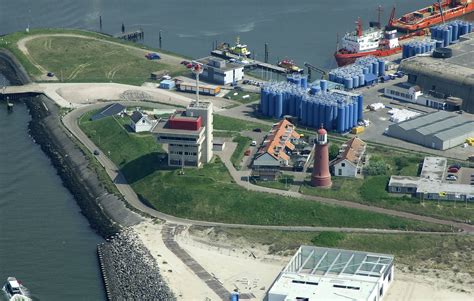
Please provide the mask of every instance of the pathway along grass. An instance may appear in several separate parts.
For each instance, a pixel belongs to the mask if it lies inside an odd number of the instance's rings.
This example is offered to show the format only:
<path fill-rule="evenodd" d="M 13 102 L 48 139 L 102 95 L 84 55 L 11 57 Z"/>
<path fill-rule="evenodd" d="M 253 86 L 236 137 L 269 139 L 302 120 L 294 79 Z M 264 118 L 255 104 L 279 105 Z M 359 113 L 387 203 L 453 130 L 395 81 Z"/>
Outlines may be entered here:
<path fill-rule="evenodd" d="M 45 69 L 54 73 L 59 80 L 65 82 L 114 82 L 127 84 L 140 85 L 149 78 L 152 71 L 168 70 L 173 75 L 178 75 L 186 72 L 186 68 L 178 63 L 165 63 L 161 60 L 154 61 L 148 60 L 144 57 L 145 51 L 136 44 L 132 44 L 97 33 L 77 30 L 33 30 L 30 34 L 18 33 L 7 35 L 0 40 L 0 47 L 4 47 L 13 52 L 31 76 L 44 76 L 16 46 L 17 41 L 25 37 L 43 34 L 70 34 L 81 35 L 85 37 L 50 36 L 38 37 L 26 42 L 26 46 L 31 57 Z M 124 46 L 135 46 L 132 48 Z"/>
<path fill-rule="evenodd" d="M 97 121 L 89 121 L 88 114 L 79 120 L 83 131 L 106 153 L 110 152 L 110 157 L 120 168 L 135 191 L 158 210 L 165 213 L 185 218 L 231 223 L 274 225 L 292 225 L 325 226 L 419 230 L 448 230 L 446 226 L 432 224 L 342 207 L 326 205 L 314 202 L 264 193 L 248 191 L 234 183 L 224 164 L 217 157 L 213 162 L 200 169 L 186 169 L 184 175 L 180 175 L 176 169 L 168 169 L 160 148 L 152 136 L 138 135 L 128 132 L 122 123 L 110 117 Z"/>

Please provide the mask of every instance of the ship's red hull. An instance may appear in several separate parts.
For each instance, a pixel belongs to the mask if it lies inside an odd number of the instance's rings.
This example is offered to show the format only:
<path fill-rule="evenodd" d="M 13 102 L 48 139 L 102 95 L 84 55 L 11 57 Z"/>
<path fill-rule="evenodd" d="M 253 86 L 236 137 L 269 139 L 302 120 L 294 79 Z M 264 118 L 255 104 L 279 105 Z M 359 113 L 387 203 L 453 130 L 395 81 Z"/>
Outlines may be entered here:
<path fill-rule="evenodd" d="M 355 62 L 357 58 L 363 57 L 371 55 L 372 56 L 376 56 L 380 57 L 392 55 L 401 52 L 402 48 L 403 47 L 396 47 L 398 48 L 388 49 L 378 49 L 373 51 L 354 53 L 344 53 L 340 51 L 336 52 L 334 55 L 337 63 L 339 67 L 354 63 Z"/>
<path fill-rule="evenodd" d="M 389 26 L 398 29 L 406 31 L 413 31 L 423 29 L 443 22 L 443 18 L 438 10 L 435 14 L 426 17 L 416 21 L 417 22 L 406 22 L 402 21 L 403 17 L 395 20 L 390 23 Z M 474 3 L 469 3 L 464 6 L 460 6 L 455 8 L 443 8 L 444 16 L 444 21 L 460 17 L 464 15 L 469 13 L 474 12 Z M 425 8 L 418 11 L 419 12 L 427 12 L 429 8 Z M 408 14 L 404 16 L 411 15 Z"/>

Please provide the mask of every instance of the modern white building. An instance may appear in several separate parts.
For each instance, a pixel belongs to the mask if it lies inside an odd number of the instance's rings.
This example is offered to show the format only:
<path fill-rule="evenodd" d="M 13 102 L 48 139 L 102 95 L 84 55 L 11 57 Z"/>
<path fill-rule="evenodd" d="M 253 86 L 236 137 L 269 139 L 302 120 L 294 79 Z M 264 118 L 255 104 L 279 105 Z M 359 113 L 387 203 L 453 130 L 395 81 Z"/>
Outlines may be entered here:
<path fill-rule="evenodd" d="M 156 120 L 151 118 L 146 114 L 142 112 L 138 111 L 134 111 L 130 117 L 131 121 L 130 125 L 134 132 L 138 133 L 139 132 L 144 132 L 151 131 L 154 126 L 155 126 L 157 122 Z"/>
<path fill-rule="evenodd" d="M 393 99 L 401 100 L 407 102 L 418 103 L 418 98 L 423 94 L 419 86 L 409 84 L 405 83 L 400 83 L 393 85 L 384 89 L 384 96 Z"/>
<path fill-rule="evenodd" d="M 268 292 L 268 301 L 317 301 L 321 300 L 340 301 L 352 300 L 357 301 L 379 301 L 383 299 L 394 279 L 393 255 L 391 255 L 307 246 L 301 246 L 285 268 L 279 275 Z"/>
<path fill-rule="evenodd" d="M 362 174 L 362 170 L 365 159 L 366 143 L 357 137 L 354 137 L 341 146 L 338 157 L 331 162 L 330 163 L 331 168 L 334 176 L 352 177 L 356 177 Z"/>
<path fill-rule="evenodd" d="M 234 82 L 241 81 L 244 76 L 244 66 L 240 64 L 229 63 L 222 59 L 214 57 L 206 57 L 201 59 L 197 60 L 197 62 L 201 63 L 203 67 L 203 72 L 200 76 L 201 79 L 211 82 L 223 85 L 230 84 Z"/>
<path fill-rule="evenodd" d="M 206 102 L 193 102 L 187 107 L 186 111 L 177 113 L 173 115 L 166 121 L 161 122 L 151 131 L 157 135 L 158 143 L 167 144 L 168 152 L 168 166 L 185 167 L 185 166 L 194 167 L 200 167 L 211 160 L 213 155 L 213 128 L 212 103 Z"/>

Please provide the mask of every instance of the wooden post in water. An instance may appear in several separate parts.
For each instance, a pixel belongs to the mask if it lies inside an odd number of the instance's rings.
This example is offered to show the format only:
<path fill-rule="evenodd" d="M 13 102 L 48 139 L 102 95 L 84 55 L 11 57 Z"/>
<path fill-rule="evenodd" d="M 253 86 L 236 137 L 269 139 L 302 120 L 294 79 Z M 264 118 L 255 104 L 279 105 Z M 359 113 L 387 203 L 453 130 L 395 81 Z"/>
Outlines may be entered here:
<path fill-rule="evenodd" d="M 162 32 L 160 29 L 159 34 L 159 48 L 162 49 Z"/>
<path fill-rule="evenodd" d="M 102 16 L 99 16 L 99 31 L 102 32 Z"/>
<path fill-rule="evenodd" d="M 122 23 L 121 30 L 122 34 L 125 33 L 125 26 L 123 22 Z"/>

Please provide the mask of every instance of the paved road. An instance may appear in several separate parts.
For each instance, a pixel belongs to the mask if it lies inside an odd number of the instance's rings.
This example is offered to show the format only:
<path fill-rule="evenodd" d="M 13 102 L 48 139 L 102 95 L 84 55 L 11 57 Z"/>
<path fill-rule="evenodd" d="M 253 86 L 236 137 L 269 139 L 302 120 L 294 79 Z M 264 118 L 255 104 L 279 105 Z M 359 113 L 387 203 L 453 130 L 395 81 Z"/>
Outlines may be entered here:
<path fill-rule="evenodd" d="M 374 233 L 417 233 L 426 234 L 429 232 L 376 229 L 327 227 L 293 226 L 276 226 L 258 225 L 230 224 L 192 220 L 175 217 L 158 211 L 143 204 L 133 190 L 127 183 L 123 175 L 118 168 L 108 157 L 101 153 L 96 157 L 125 199 L 131 206 L 149 215 L 166 221 L 170 223 L 181 225 L 218 226 L 216 227 L 259 229 L 290 231 L 312 231 L 316 232 L 325 231 L 353 232 Z M 452 226 L 463 230 L 468 233 L 474 233 L 474 226 L 440 219 L 387 209 L 381 208 L 350 202 L 304 195 L 293 191 L 285 191 L 258 186 L 249 183 L 244 179 L 249 175 L 249 171 L 237 171 L 230 162 L 230 156 L 233 151 L 233 147 L 229 147 L 220 155 L 237 184 L 247 189 L 255 191 L 277 194 L 285 196 L 294 197 L 334 205 L 364 210 L 406 218 L 421 221 Z M 105 104 L 97 104 L 75 109 L 63 118 L 63 122 L 72 134 L 92 152 L 98 148 L 82 131 L 79 127 L 77 121 L 80 116 L 89 111 L 105 106 Z M 145 105 L 138 102 L 120 102 L 125 105 Z"/>

